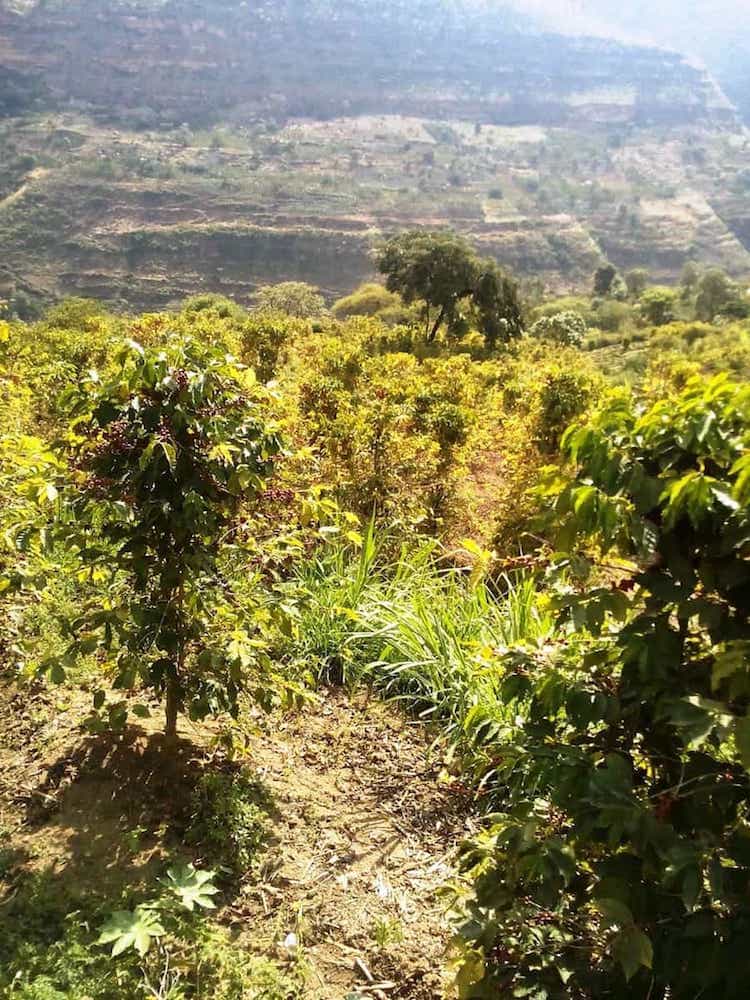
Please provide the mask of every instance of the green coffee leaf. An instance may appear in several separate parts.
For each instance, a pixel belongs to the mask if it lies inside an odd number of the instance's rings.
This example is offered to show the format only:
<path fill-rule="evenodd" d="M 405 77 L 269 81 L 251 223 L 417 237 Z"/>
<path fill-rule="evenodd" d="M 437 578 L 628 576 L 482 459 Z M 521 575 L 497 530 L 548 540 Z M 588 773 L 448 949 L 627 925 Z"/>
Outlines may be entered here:
<path fill-rule="evenodd" d="M 612 898 L 594 899 L 594 904 L 601 914 L 604 920 L 607 925 L 618 925 L 622 927 L 634 924 L 632 913 L 628 906 L 620 900 Z"/>
<path fill-rule="evenodd" d="M 635 925 L 631 924 L 620 931 L 614 940 L 612 948 L 613 957 L 619 962 L 629 982 L 641 967 L 651 968 L 653 960 L 653 946 L 648 936 Z"/>

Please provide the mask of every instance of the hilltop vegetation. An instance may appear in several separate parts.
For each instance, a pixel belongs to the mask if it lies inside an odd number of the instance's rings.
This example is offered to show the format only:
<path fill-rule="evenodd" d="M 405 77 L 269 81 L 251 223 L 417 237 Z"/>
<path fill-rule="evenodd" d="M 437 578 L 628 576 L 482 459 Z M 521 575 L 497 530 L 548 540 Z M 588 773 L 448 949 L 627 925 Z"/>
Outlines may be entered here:
<path fill-rule="evenodd" d="M 653 285 L 647 271 L 602 266 L 589 277 L 589 294 L 555 299 L 529 293 L 451 234 L 421 232 L 383 246 L 378 262 L 391 287 L 368 283 L 328 307 L 316 288 L 297 283 L 262 289 L 252 310 L 215 295 L 193 296 L 172 312 L 117 315 L 95 301 L 72 298 L 25 322 L 14 304 L 0 323 L 0 483 L 4 497 L 0 566 L 3 774 L 0 790 L 0 994 L 32 1000 L 337 998 L 386 993 L 421 1000 L 452 990 L 467 1000 L 512 993 L 537 998 L 740 998 L 747 972 L 749 799 L 748 566 L 750 307 L 744 285 L 713 269 L 687 268 L 678 286 Z M 457 868 L 445 862 L 468 833 Z"/>

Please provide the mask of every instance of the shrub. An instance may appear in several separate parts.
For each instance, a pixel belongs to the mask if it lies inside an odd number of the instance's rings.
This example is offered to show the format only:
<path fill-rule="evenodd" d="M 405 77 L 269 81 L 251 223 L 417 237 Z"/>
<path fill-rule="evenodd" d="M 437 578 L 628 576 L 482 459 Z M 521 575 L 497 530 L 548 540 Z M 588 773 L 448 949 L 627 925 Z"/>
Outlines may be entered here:
<path fill-rule="evenodd" d="M 374 283 L 362 284 L 355 292 L 337 301 L 332 308 L 333 315 L 342 319 L 352 316 L 375 316 L 387 311 L 391 314 L 399 312 L 407 313 L 399 295 L 389 291 L 382 285 Z"/>
<path fill-rule="evenodd" d="M 228 645 L 215 632 L 215 622 L 233 619 L 229 603 L 223 602 L 218 567 L 219 552 L 232 533 L 243 504 L 260 493 L 280 446 L 276 433 L 265 424 L 259 392 L 236 361 L 210 348 L 189 341 L 173 343 L 165 351 L 148 351 L 132 341 L 121 349 L 119 370 L 107 381 L 94 372 L 66 394 L 71 416 L 69 442 L 76 471 L 59 530 L 65 545 L 80 551 L 89 568 L 102 567 L 111 600 L 87 609 L 68 629 L 71 639 L 66 651 L 42 666 L 58 683 L 78 656 L 100 651 L 112 663 L 115 689 L 129 689 L 139 683 L 166 697 L 166 736 L 175 738 L 178 710 L 188 710 L 194 719 L 222 709 L 235 711 L 243 675 L 254 660 L 250 636 L 236 623 L 235 641 Z M 104 724 L 97 714 L 106 704 L 103 690 L 95 695 L 93 724 Z"/>
<path fill-rule="evenodd" d="M 510 654 L 498 664 L 503 692 L 517 719 L 488 751 L 494 769 L 490 775 L 502 813 L 468 851 L 464 862 L 475 884 L 456 943 L 463 955 L 461 995 L 469 999 L 505 995 L 574 998 L 712 997 L 737 1000 L 745 994 L 750 958 L 746 943 L 750 930 L 748 805 L 750 790 L 750 578 L 745 539 L 750 528 L 750 408 L 746 389 L 723 378 L 692 380 L 682 394 L 659 402 L 644 412 L 624 393 L 612 395 L 591 421 L 568 431 L 562 447 L 574 470 L 571 478 L 552 471 L 538 492 L 550 511 L 561 566 L 573 572 L 556 600 L 563 632 L 556 647 Z M 593 556 L 615 550 L 618 573 L 591 572 Z"/>
<path fill-rule="evenodd" d="M 598 303 L 593 314 L 592 324 L 605 331 L 613 332 L 621 330 L 631 319 L 631 309 L 626 303 L 608 299 Z"/>
<path fill-rule="evenodd" d="M 565 346 L 581 346 L 587 330 L 586 322 L 580 314 L 572 311 L 566 311 L 550 316 L 540 318 L 531 328 L 529 332 L 533 336 L 543 340 L 549 340 Z"/>
<path fill-rule="evenodd" d="M 256 863 L 269 835 L 268 819 L 272 804 L 263 787 L 240 772 L 219 770 L 204 772 L 198 781 L 191 801 L 191 817 L 186 833 L 186 842 L 198 845 L 211 863 L 219 863 L 230 868 L 238 875 L 246 875 Z"/>
<path fill-rule="evenodd" d="M 643 268 L 636 268 L 628 271 L 625 275 L 625 281 L 628 292 L 631 298 L 638 299 L 646 289 L 649 283 L 649 272 Z"/>
<path fill-rule="evenodd" d="M 222 319 L 234 319 L 241 322 L 246 316 L 245 310 L 230 298 L 216 294 L 202 294 L 187 298 L 182 306 L 183 312 L 189 315 L 204 312 L 214 314 Z"/>
<path fill-rule="evenodd" d="M 535 307 L 532 313 L 532 320 L 535 321 L 543 317 L 551 317 L 562 312 L 575 312 L 581 315 L 588 326 L 592 325 L 593 320 L 592 303 L 590 299 L 578 296 L 565 296 L 549 300 Z"/>
<path fill-rule="evenodd" d="M 292 342 L 301 340 L 313 331 L 311 322 L 292 317 L 284 313 L 261 312 L 253 314 L 243 323 L 238 332 L 240 341 L 240 356 L 243 362 L 252 367 L 260 381 L 268 382 L 276 375 L 281 364 L 286 360 L 288 349 Z"/>
<path fill-rule="evenodd" d="M 678 294 L 672 288 L 653 286 L 645 291 L 640 297 L 639 304 L 642 316 L 649 323 L 655 326 L 662 326 L 669 323 L 673 320 L 673 308 Z"/>
<path fill-rule="evenodd" d="M 327 311 L 325 301 L 318 288 L 303 282 L 290 281 L 271 285 L 261 286 L 255 294 L 255 306 L 257 310 L 282 313 L 298 318 L 305 319 L 317 318 L 324 315 Z"/>
<path fill-rule="evenodd" d="M 561 436 L 573 419 L 583 413 L 593 396 L 593 381 L 589 375 L 565 370 L 554 370 L 546 373 L 542 383 L 539 398 L 539 410 L 537 420 L 537 437 L 547 451 L 554 451 L 558 446 Z"/>
<path fill-rule="evenodd" d="M 716 268 L 707 270 L 698 280 L 696 288 L 695 315 L 698 320 L 710 322 L 722 315 L 734 318 L 746 318 L 750 313 L 750 306 L 742 288 L 735 283 L 721 269 Z"/>

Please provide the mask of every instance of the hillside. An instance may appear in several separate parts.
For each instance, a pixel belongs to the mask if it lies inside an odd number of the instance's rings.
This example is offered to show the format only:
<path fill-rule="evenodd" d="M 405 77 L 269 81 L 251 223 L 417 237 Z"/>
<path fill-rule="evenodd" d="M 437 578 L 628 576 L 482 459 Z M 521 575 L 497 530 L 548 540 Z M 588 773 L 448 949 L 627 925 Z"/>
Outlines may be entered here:
<path fill-rule="evenodd" d="M 592 3 L 576 5 L 562 5 L 556 0 L 516 0 L 516 7 L 534 13 L 548 29 L 572 33 L 598 34 L 607 37 L 619 36 L 644 43 L 667 45 L 679 51 L 702 60 L 746 118 L 750 122 L 750 18 L 745 4 L 736 0 L 663 0 L 658 6 L 645 0 L 629 0 L 628 4 L 615 0 L 596 0 Z"/>
<path fill-rule="evenodd" d="M 602 40 L 538 32 L 527 18 L 494 4 L 305 3 L 257 4 L 189 2 L 124 3 L 78 0 L 64 4 L 0 4 L 0 61 L 5 115 L 0 152 L 0 233 L 4 250 L 0 294 L 48 298 L 77 292 L 136 307 L 158 307 L 201 288 L 245 297 L 261 282 L 297 278 L 313 281 L 333 296 L 371 274 L 370 248 L 380 234 L 416 224 L 451 225 L 521 274 L 534 275 L 556 289 L 588 285 L 593 269 L 607 257 L 622 267 L 643 264 L 664 280 L 675 276 L 688 258 L 718 264 L 737 274 L 750 271 L 750 230 L 742 171 L 749 165 L 748 140 L 729 101 L 706 73 L 672 52 Z"/>
<path fill-rule="evenodd" d="M 318 295 L 288 300 L 295 313 L 245 308 L 221 296 L 192 296 L 179 310 L 122 316 L 91 300 L 70 299 L 36 322 L 0 321 L 0 871 L 0 998 L 11 1000 L 498 1000 L 512 995 L 560 1000 L 745 1000 L 750 919 L 750 307 L 745 286 L 711 270 L 687 269 L 678 288 L 650 287 L 644 271 L 627 274 L 627 287 L 602 268 L 596 294 L 536 301 L 525 334 L 512 321 L 515 290 L 458 239 L 396 236 L 382 256 L 405 294 L 414 279 L 438 307 L 452 269 L 460 299 L 432 340 L 424 316 L 384 288 L 359 289 L 328 311 Z"/>

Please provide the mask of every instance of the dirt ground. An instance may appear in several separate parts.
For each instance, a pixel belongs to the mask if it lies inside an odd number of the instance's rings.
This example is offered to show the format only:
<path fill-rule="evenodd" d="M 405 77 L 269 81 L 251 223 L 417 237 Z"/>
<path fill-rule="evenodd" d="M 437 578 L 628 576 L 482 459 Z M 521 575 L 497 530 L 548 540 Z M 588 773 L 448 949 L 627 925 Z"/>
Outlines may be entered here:
<path fill-rule="evenodd" d="M 379 703 L 328 690 L 296 716 L 250 719 L 243 765 L 274 801 L 272 838 L 258 871 L 218 916 L 238 932 L 241 945 L 283 961 L 288 953 L 302 959 L 309 1000 L 342 1000 L 358 997 L 428 1000 L 445 996 L 444 958 L 450 930 L 439 890 L 451 879 L 454 850 L 471 825 L 466 809 L 439 778 L 441 767 L 422 728 Z M 54 694 L 0 688 L 0 826 L 17 858 L 18 873 L 33 869 L 57 872 L 62 879 L 113 891 L 152 880 L 163 866 L 166 850 L 175 850 L 165 832 L 179 827 L 179 813 L 198 773 L 219 763 L 214 728 L 185 723 L 179 753 L 168 760 L 156 730 L 158 720 L 130 730 L 121 738 L 82 736 L 79 723 L 90 700 L 85 694 L 67 696 L 65 704 L 55 703 Z M 129 836 L 135 829 L 143 838 L 135 851 Z"/>

